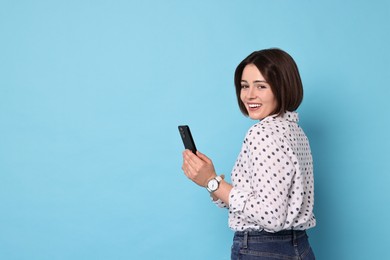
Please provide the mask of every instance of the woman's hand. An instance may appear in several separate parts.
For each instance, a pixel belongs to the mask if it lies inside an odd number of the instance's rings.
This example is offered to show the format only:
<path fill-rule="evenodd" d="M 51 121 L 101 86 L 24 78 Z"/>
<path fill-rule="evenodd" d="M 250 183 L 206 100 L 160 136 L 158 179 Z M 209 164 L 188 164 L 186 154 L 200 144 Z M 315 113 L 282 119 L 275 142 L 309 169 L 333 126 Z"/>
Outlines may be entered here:
<path fill-rule="evenodd" d="M 200 186 L 205 187 L 207 186 L 207 182 L 211 179 L 217 176 L 215 172 L 214 166 L 211 160 L 207 156 L 203 154 L 198 151 L 196 155 L 189 150 L 185 150 L 183 153 L 183 162 L 182 169 L 187 177 Z"/>

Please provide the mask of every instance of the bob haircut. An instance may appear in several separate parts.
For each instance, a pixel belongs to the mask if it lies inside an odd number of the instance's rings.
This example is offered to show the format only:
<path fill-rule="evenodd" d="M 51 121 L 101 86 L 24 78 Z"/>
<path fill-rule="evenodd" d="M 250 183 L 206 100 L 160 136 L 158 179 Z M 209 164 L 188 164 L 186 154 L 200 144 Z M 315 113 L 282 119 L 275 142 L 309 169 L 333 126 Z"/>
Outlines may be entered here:
<path fill-rule="evenodd" d="M 241 111 L 245 116 L 248 116 L 248 112 L 240 97 L 241 91 L 241 84 L 243 69 L 249 64 L 254 64 L 270 86 L 273 93 L 277 101 L 277 108 L 271 113 L 278 115 L 276 116 L 282 115 L 287 111 L 295 111 L 301 103 L 303 99 L 303 87 L 297 65 L 291 56 L 283 50 L 275 48 L 271 48 L 253 52 L 238 65 L 235 71 L 234 80 L 238 104 Z"/>

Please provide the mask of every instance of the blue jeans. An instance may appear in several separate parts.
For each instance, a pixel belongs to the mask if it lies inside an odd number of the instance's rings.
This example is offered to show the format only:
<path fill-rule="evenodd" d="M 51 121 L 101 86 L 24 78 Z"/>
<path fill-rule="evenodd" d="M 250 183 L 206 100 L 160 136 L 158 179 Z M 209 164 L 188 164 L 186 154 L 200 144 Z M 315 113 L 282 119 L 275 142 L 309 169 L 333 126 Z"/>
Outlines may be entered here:
<path fill-rule="evenodd" d="M 286 230 L 275 233 L 271 233 L 264 231 L 235 232 L 231 254 L 231 260 L 274 260 L 278 259 L 291 260 L 314 260 L 315 258 L 314 254 L 310 246 L 306 232 L 307 231 L 300 231 Z"/>

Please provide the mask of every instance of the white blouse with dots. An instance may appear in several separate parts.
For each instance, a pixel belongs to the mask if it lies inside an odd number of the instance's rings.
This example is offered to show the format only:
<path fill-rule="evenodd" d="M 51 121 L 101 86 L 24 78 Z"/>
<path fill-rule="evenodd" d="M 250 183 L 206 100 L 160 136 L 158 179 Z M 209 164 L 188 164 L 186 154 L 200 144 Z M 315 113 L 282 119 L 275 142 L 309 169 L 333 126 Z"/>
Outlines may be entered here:
<path fill-rule="evenodd" d="M 240 153 L 231 174 L 231 179 L 233 188 L 230 193 L 228 206 L 219 200 L 215 203 L 221 207 L 229 208 L 229 226 L 234 231 L 263 230 L 270 232 L 276 232 L 289 229 L 304 230 L 315 226 L 316 222 L 313 212 L 314 198 L 314 186 L 312 156 L 308 140 L 304 132 L 298 125 L 298 114 L 294 112 L 287 112 L 282 116 L 269 116 L 252 126 L 247 133 Z"/>

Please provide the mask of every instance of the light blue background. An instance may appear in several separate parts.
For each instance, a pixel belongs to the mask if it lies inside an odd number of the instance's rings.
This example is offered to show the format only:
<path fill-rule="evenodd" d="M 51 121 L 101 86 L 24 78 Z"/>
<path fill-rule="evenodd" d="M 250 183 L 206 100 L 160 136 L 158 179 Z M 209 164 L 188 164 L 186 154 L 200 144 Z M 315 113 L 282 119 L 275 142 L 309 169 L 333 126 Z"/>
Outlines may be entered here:
<path fill-rule="evenodd" d="M 199 149 L 213 159 L 217 172 L 229 174 L 238 153 L 246 131 L 254 122 L 241 115 L 236 104 L 232 76 L 236 65 L 252 51 L 270 47 L 279 47 L 289 52 L 298 63 L 305 88 L 305 99 L 299 110 L 302 125 L 310 139 L 315 163 L 317 227 L 309 232 L 313 247 L 319 260 L 390 259 L 388 250 L 390 183 L 389 131 L 390 31 L 390 1 L 317 1 L 307 0 L 245 1 L 207 0 L 125 1 L 30 1 L 0 0 L 0 260 L 104 259 L 229 259 L 232 233 L 227 226 L 227 211 L 218 209 L 210 203 L 207 192 L 189 182 L 181 171 L 181 152 L 183 148 L 177 129 L 177 124 L 190 124 Z"/>

